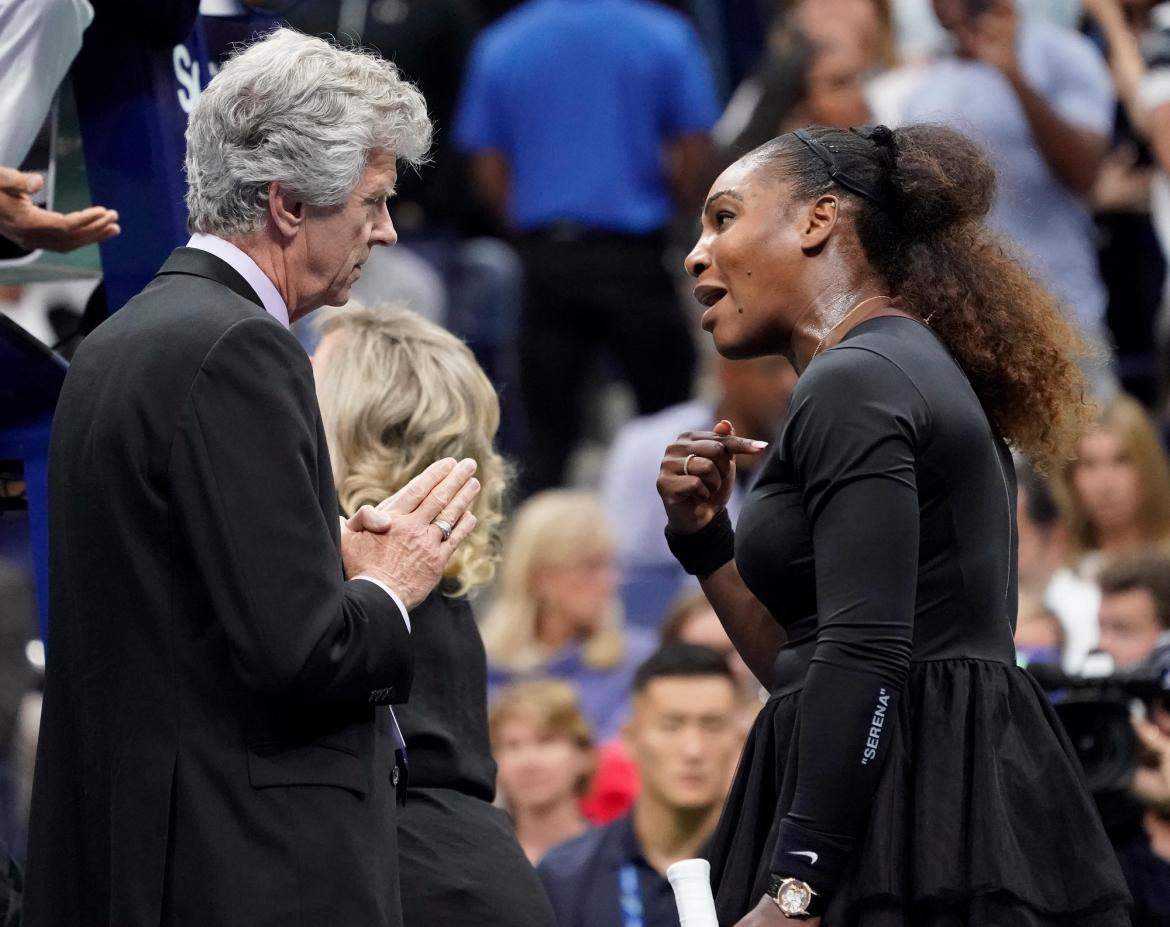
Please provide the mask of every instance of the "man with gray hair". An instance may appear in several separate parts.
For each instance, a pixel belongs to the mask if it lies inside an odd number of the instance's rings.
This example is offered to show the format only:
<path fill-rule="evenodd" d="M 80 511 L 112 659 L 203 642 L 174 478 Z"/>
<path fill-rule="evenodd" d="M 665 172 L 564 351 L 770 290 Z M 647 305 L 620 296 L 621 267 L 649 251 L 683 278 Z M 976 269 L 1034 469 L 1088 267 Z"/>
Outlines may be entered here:
<path fill-rule="evenodd" d="M 189 117 L 187 163 L 191 241 L 174 252 L 151 283 L 80 346 L 60 397 L 50 453 L 50 632 L 43 720 L 33 801 L 25 916 L 30 927 L 397 925 L 401 922 L 396 863 L 395 795 L 405 790 L 401 737 L 388 704 L 408 696 L 413 668 L 408 610 L 426 598 L 475 520 L 467 508 L 478 490 L 473 461 L 440 460 L 391 499 L 341 520 L 309 362 L 287 325 L 322 305 L 342 305 L 372 248 L 396 241 L 387 208 L 399 159 L 417 163 L 429 148 L 430 126 L 422 98 L 390 62 L 287 30 L 276 31 L 225 64 Z"/>

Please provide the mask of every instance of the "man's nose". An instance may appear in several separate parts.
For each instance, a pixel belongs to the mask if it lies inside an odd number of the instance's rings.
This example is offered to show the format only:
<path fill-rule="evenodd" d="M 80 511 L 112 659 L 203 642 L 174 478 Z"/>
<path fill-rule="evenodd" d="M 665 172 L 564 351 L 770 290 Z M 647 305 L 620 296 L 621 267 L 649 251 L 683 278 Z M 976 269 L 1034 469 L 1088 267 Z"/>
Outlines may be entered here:
<path fill-rule="evenodd" d="M 390 246 L 394 245 L 398 239 L 397 233 L 387 207 L 383 207 L 383 213 L 375 227 L 372 238 L 375 244 Z"/>

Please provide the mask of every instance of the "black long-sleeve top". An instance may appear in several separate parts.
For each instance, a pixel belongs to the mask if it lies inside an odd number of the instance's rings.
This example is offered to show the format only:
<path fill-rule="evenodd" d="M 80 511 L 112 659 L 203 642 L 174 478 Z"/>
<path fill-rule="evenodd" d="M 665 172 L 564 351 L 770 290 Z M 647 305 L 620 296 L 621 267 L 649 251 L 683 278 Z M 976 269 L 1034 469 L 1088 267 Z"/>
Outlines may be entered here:
<path fill-rule="evenodd" d="M 787 421 L 740 516 L 736 537 L 736 562 L 748 587 L 789 631 L 789 641 L 777 661 L 774 692 L 802 688 L 795 781 L 791 808 L 781 823 L 771 871 L 803 879 L 824 896 L 831 893 L 866 822 L 871 801 L 896 725 L 898 702 L 912 661 L 974 658 L 1012 662 L 1016 593 L 1015 483 L 1009 452 L 992 428 L 971 386 L 942 343 L 922 323 L 902 317 L 877 317 L 856 327 L 835 347 L 814 358 L 796 385 Z"/>

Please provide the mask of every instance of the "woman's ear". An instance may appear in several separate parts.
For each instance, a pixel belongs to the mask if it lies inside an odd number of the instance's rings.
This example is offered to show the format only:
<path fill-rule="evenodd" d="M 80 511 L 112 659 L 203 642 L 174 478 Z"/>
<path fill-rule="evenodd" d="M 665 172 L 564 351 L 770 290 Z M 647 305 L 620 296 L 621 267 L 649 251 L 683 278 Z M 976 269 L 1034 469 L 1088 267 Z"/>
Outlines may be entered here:
<path fill-rule="evenodd" d="M 834 195 L 823 195 L 808 207 L 803 218 L 800 233 L 802 250 L 807 254 L 815 253 L 821 250 L 829 240 L 835 229 L 839 215 L 840 200 Z"/>

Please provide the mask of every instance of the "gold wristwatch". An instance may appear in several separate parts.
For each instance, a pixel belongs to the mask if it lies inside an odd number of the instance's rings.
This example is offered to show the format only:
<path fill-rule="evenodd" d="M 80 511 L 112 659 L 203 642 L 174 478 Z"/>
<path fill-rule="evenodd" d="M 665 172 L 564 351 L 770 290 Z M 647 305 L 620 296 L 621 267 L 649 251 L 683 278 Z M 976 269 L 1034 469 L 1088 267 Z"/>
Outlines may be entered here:
<path fill-rule="evenodd" d="M 808 884 L 796 878 L 773 876 L 768 888 L 768 896 L 786 917 L 802 919 L 814 916 L 808 911 L 816 894 Z"/>

